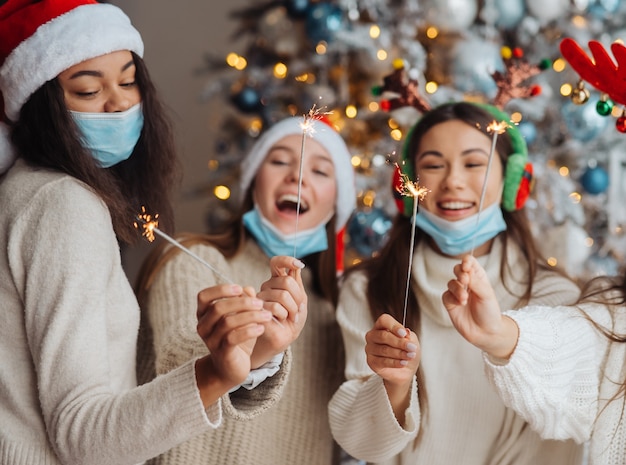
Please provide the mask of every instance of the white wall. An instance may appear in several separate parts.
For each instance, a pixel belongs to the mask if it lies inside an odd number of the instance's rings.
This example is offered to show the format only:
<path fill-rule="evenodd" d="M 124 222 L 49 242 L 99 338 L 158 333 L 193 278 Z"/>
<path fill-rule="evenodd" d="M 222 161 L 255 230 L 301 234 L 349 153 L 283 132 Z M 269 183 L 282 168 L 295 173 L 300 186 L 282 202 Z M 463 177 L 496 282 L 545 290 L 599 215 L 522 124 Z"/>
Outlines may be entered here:
<path fill-rule="evenodd" d="M 234 41 L 232 35 L 237 25 L 237 21 L 228 17 L 232 10 L 251 5 L 245 0 L 218 1 L 214 0 L 173 2 L 164 0 L 117 0 L 109 2 L 122 8 L 142 35 L 145 45 L 144 58 L 162 98 L 171 110 L 184 169 L 183 185 L 175 200 L 177 230 L 201 232 L 206 230 L 204 219 L 207 209 L 207 201 L 200 198 L 191 199 L 182 197 L 183 190 L 206 184 L 207 164 L 214 146 L 206 129 L 209 122 L 210 105 L 199 101 L 199 95 L 210 77 L 206 74 L 198 75 L 195 71 L 203 65 L 203 58 L 207 53 L 217 56 L 225 56 L 228 51 L 243 52 L 244 41 Z M 137 250 L 125 252 L 125 265 L 132 282 L 141 261 L 153 245 L 144 242 Z"/>

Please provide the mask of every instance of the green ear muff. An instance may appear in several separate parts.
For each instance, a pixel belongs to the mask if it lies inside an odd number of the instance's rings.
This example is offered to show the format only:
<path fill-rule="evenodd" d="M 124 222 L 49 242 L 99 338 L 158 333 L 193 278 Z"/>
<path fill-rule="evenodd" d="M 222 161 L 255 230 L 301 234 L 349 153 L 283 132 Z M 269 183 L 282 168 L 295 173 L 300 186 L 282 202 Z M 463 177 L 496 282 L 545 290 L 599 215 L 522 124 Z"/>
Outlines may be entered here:
<path fill-rule="evenodd" d="M 492 115 L 499 121 L 505 121 L 509 124 L 506 131 L 510 138 L 512 146 L 512 153 L 508 155 L 504 173 L 504 186 L 502 200 L 502 206 L 505 211 L 514 211 L 523 207 L 530 193 L 532 186 L 532 178 L 533 172 L 532 165 L 528 161 L 528 152 L 527 145 L 522 135 L 516 125 L 510 123 L 510 116 L 503 111 L 493 105 L 478 103 L 472 103 L 483 109 Z"/>

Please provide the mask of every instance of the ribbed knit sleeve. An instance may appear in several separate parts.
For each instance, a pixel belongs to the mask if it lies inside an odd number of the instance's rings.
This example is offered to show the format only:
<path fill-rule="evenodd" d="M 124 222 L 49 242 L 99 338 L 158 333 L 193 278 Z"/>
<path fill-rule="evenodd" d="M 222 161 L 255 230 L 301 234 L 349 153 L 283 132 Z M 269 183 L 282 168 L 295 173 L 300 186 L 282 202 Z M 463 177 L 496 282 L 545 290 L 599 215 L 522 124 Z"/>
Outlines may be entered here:
<path fill-rule="evenodd" d="M 601 361 L 604 356 L 608 341 L 589 323 L 578 309 L 567 307 L 552 308 L 539 306 L 506 313 L 518 323 L 520 334 L 516 349 L 507 363 L 485 357 L 486 373 L 506 404 L 518 412 L 543 438 L 562 439 L 574 438 L 578 443 L 589 439 L 598 410 L 598 399 Z M 595 320 L 606 325 L 610 322 L 609 314 L 602 306 L 590 309 Z"/>
<path fill-rule="evenodd" d="M 521 331 L 516 349 L 509 361 L 495 360 L 485 357 L 485 366 L 488 377 L 502 399 L 530 423 L 533 428 L 546 438 L 572 438 L 579 442 L 589 440 L 588 465 L 616 465 L 626 463 L 626 425 L 624 421 L 624 393 L 620 392 L 626 379 L 626 343 L 610 342 L 581 312 L 603 328 L 618 335 L 626 335 L 626 308 L 587 304 L 579 309 L 571 307 L 530 307 L 506 313 L 516 321 Z"/>
<path fill-rule="evenodd" d="M 411 390 L 410 405 L 405 413 L 406 421 L 404 427 L 399 424 L 394 414 L 381 378 L 372 371 L 367 364 L 364 348 L 366 332 L 372 328 L 374 323 L 370 315 L 368 305 L 364 300 L 366 279 L 362 273 L 352 273 L 342 286 L 337 313 L 337 319 L 342 332 L 346 354 L 346 381 L 342 384 L 329 403 L 329 416 L 332 433 L 339 444 L 352 456 L 371 462 L 379 462 L 388 459 L 401 452 L 416 436 L 419 428 L 420 414 L 417 396 L 417 384 L 414 378 Z"/>

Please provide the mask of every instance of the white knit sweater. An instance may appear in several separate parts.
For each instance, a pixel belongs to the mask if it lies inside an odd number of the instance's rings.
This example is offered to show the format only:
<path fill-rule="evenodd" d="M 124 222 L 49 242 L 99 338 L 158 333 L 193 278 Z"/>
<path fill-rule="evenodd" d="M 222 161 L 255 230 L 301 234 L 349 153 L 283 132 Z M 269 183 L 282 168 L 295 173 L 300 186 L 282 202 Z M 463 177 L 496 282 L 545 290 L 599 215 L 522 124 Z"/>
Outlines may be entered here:
<path fill-rule="evenodd" d="M 558 439 L 572 438 L 579 442 L 589 441 L 589 465 L 622 465 L 626 463 L 626 425 L 623 414 L 624 402 L 623 394 L 613 402 L 609 402 L 626 378 L 626 343 L 612 343 L 582 316 L 580 309 L 568 307 L 550 308 L 536 306 L 506 313 L 515 319 L 520 329 L 518 344 L 511 358 L 506 363 L 484 357 L 488 376 L 506 404 L 520 413 L 542 437 Z M 604 306 L 588 304 L 582 308 L 594 321 L 618 334 L 626 335 L 626 308 L 615 308 L 610 311 Z"/>
<path fill-rule="evenodd" d="M 484 371 L 481 352 L 463 339 L 453 327 L 440 298 L 453 274 L 453 267 L 459 261 L 439 255 L 423 242 L 416 248 L 412 272 L 413 285 L 422 311 L 422 328 L 419 336 L 422 354 L 421 361 L 428 399 L 428 417 L 421 419 L 417 391 L 418 387 L 414 381 L 404 428 L 396 421 L 380 377 L 368 367 L 364 349 L 364 335 L 374 324 L 365 296 L 366 277 L 361 273 L 350 275 L 342 287 L 337 317 L 343 333 L 347 359 L 346 381 L 336 393 L 329 405 L 331 428 L 339 444 L 351 455 L 374 463 L 404 465 L 425 464 L 502 465 L 575 464 L 580 462 L 580 448 L 572 442 L 542 441 L 518 415 L 506 407 L 490 385 Z M 574 283 L 554 273 L 541 273 L 534 289 L 533 301 L 554 304 L 575 299 L 579 292 Z M 501 240 L 496 240 L 490 254 L 480 258 L 501 301 L 513 309 L 519 300 L 504 288 L 500 279 Z M 510 247 L 509 258 L 517 280 L 508 284 L 516 296 L 522 293 L 524 278 L 523 257 L 517 247 Z M 415 439 L 420 428 L 424 430 L 419 445 L 415 447 Z"/>
<path fill-rule="evenodd" d="M 328 425 L 327 403 L 341 382 L 343 373 L 343 356 L 340 333 L 332 304 L 311 290 L 311 269 L 304 268 L 302 275 L 308 298 L 308 315 L 304 328 L 296 341 L 292 343 L 286 357 L 290 361 L 289 378 L 278 404 L 256 416 L 245 415 L 240 408 L 238 415 L 225 414 L 222 427 L 198 436 L 170 450 L 151 461 L 152 465 L 239 465 L 244 464 L 267 465 L 329 465 L 337 461 L 337 451 Z M 157 373 L 165 373 L 187 363 L 189 359 L 206 353 L 206 348 L 195 331 L 195 304 L 198 290 L 224 281 L 209 270 L 182 253 L 170 259 L 155 279 L 149 293 L 146 309 L 152 331 Z M 227 260 L 216 248 L 209 245 L 193 245 L 191 249 L 225 276 L 243 285 L 253 286 L 258 292 L 261 284 L 269 278 L 269 259 L 252 239 L 248 238 L 242 251 Z M 239 406 L 244 389 L 239 389 L 227 400 Z M 147 357 L 144 346 L 139 352 Z"/>
<path fill-rule="evenodd" d="M 0 300 L 2 312 L 0 333 L 0 463 L 13 465 L 62 464 L 117 465 L 141 462 L 197 434 L 219 426 L 222 420 L 222 400 L 205 411 L 196 386 L 193 359 L 149 384 L 136 388 L 135 358 L 139 316 L 138 305 L 121 265 L 119 249 L 107 207 L 87 186 L 71 177 L 42 169 L 34 170 L 18 160 L 9 172 L 0 179 Z"/>

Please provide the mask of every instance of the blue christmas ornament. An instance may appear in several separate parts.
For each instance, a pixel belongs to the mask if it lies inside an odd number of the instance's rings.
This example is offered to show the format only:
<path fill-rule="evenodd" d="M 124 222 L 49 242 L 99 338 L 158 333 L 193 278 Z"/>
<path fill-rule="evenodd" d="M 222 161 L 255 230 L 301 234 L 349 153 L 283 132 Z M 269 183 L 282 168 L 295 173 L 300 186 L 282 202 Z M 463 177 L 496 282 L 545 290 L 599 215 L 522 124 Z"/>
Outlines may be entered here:
<path fill-rule="evenodd" d="M 497 86 L 491 75 L 495 70 L 504 71 L 504 64 L 501 55 L 499 45 L 489 41 L 486 41 L 476 38 L 457 43 L 452 52 L 451 61 L 451 75 L 453 80 L 454 86 L 462 92 L 479 93 L 491 98 L 495 97 L 497 90 Z"/>
<path fill-rule="evenodd" d="M 334 39 L 335 33 L 344 27 L 344 22 L 343 13 L 340 7 L 326 2 L 313 4 L 307 9 L 305 20 L 305 29 L 307 37 L 314 43 L 323 41 L 330 42 Z"/>
<path fill-rule="evenodd" d="M 232 97 L 233 104 L 241 111 L 245 113 L 254 113 L 258 112 L 262 108 L 262 104 L 259 92 L 255 89 L 251 87 L 246 86 L 237 93 Z"/>
<path fill-rule="evenodd" d="M 349 245 L 362 257 L 370 257 L 376 252 L 380 250 L 386 242 L 388 238 L 388 233 L 392 225 L 392 220 L 381 208 L 373 208 L 366 211 L 357 211 L 352 217 L 347 226 L 347 232 L 350 238 Z"/>
<path fill-rule="evenodd" d="M 497 27 L 505 29 L 511 29 L 518 25 L 521 20 L 526 16 L 526 9 L 524 0 L 494 0 L 494 7 L 498 14 L 495 24 Z"/>
<path fill-rule="evenodd" d="M 537 135 L 537 129 L 535 124 L 529 121 L 521 121 L 517 126 L 518 129 L 522 136 L 525 140 L 528 145 L 532 144 L 536 139 Z"/>
<path fill-rule="evenodd" d="M 621 0 L 589 0 L 588 13 L 594 17 L 601 20 L 606 19 L 613 13 L 617 11 L 620 5 Z"/>
<path fill-rule="evenodd" d="M 587 193 L 595 195 L 605 192 L 609 185 L 609 176 L 606 170 L 599 166 L 589 167 L 584 173 L 580 179 L 580 182 L 583 188 Z"/>
<path fill-rule="evenodd" d="M 310 4 L 309 0 L 285 0 L 285 6 L 290 17 L 293 18 L 303 18 L 306 14 Z"/>
<path fill-rule="evenodd" d="M 593 139 L 603 132 L 611 120 L 598 114 L 596 110 L 596 104 L 590 100 L 586 103 L 581 105 L 568 101 L 563 105 L 561 110 L 564 122 L 572 138 L 576 139 L 582 142 L 587 142 Z"/>

